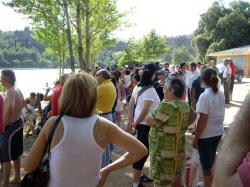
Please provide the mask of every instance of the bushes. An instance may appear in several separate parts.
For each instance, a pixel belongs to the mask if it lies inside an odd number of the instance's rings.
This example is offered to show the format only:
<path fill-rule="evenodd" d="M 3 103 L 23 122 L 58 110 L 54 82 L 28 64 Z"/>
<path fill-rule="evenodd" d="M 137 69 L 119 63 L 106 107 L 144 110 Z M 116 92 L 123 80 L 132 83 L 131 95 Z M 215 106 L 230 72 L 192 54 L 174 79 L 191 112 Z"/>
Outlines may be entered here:
<path fill-rule="evenodd" d="M 6 92 L 6 90 L 2 84 L 0 82 L 0 92 Z"/>

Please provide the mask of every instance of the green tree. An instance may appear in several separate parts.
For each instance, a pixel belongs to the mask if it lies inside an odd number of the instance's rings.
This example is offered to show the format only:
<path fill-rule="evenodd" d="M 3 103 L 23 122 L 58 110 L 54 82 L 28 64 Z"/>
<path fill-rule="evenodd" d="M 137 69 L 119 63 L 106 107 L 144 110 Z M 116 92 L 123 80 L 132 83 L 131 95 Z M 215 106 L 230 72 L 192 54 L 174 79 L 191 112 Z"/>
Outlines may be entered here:
<path fill-rule="evenodd" d="M 190 53 L 189 53 L 187 48 L 178 48 L 174 49 L 172 56 L 172 60 L 174 64 L 179 64 L 185 62 L 191 61 L 193 58 Z"/>
<path fill-rule="evenodd" d="M 207 49 L 208 49 L 211 43 L 210 38 L 207 36 L 203 34 L 198 34 L 200 35 L 197 35 L 193 38 L 192 43 L 193 46 L 197 53 L 199 61 L 203 61 L 207 53 Z"/>
<path fill-rule="evenodd" d="M 201 18 L 199 22 L 199 26 L 198 27 L 194 33 L 196 35 L 202 34 L 206 34 L 206 35 L 210 36 L 211 33 L 216 27 L 218 20 L 225 15 L 228 11 L 223 5 L 218 2 L 214 2 L 210 8 L 206 12 L 201 15 Z"/>
<path fill-rule="evenodd" d="M 137 52 L 138 56 L 138 60 L 141 62 L 156 61 L 157 61 L 163 58 L 166 53 L 170 51 L 170 49 L 165 39 L 157 34 L 155 31 L 156 30 L 152 30 L 147 36 L 145 36 L 141 42 L 138 42 L 142 45 L 135 49 L 139 52 Z"/>
<path fill-rule="evenodd" d="M 89 7 L 89 34 L 87 37 L 87 22 L 85 26 L 86 29 L 85 36 L 84 35 L 86 46 L 85 44 L 86 58 L 86 62 L 88 57 L 88 53 L 90 54 L 89 61 L 91 61 L 87 64 L 94 64 L 98 57 L 102 49 L 108 48 L 109 47 L 115 44 L 115 40 L 110 37 L 111 36 L 111 32 L 124 25 L 125 25 L 125 22 L 122 22 L 122 18 L 124 18 L 125 14 L 121 13 L 119 13 L 117 9 L 116 2 L 112 0 L 90 0 Z M 87 50 L 88 45 L 89 46 L 89 50 Z M 89 45 L 88 43 L 87 45 L 88 41 L 89 39 Z M 93 61 L 94 63 L 91 62 Z"/>
<path fill-rule="evenodd" d="M 217 43 L 215 42 L 210 45 L 207 51 L 207 53 L 211 53 L 225 49 L 225 39 L 221 39 L 221 41 Z"/>
<path fill-rule="evenodd" d="M 193 36 L 192 44 L 198 55 L 199 60 L 203 61 L 208 53 L 213 52 L 220 50 L 224 50 L 245 45 L 249 45 L 250 41 L 250 3 L 243 1 L 232 1 L 229 8 L 225 8 L 223 4 L 216 2 L 203 14 L 201 16 L 198 27 L 194 33 Z"/>
<path fill-rule="evenodd" d="M 59 61 L 59 67 L 64 67 L 65 55 L 72 57 L 72 53 L 70 47 L 70 45 L 66 46 L 66 40 L 67 36 L 70 37 L 68 32 L 68 35 L 66 35 L 67 27 L 66 22 L 65 1 L 60 0 L 60 1 L 51 0 L 51 1 L 36 0 L 36 1 L 17 0 L 13 0 L 8 3 L 9 7 L 10 5 L 16 11 L 21 13 L 27 15 L 32 22 L 33 28 L 33 38 L 45 46 L 47 52 L 54 57 Z M 74 62 L 70 61 L 72 71 L 74 71 Z M 68 38 L 68 43 L 69 45 L 72 39 Z M 70 52 L 65 53 L 66 48 Z M 68 5 L 66 2 L 66 9 Z"/>
<path fill-rule="evenodd" d="M 132 66 L 134 63 L 139 62 L 146 63 L 144 62 L 155 61 L 161 61 L 166 57 L 164 56 L 170 52 L 170 48 L 167 42 L 164 38 L 160 36 L 153 30 L 141 40 L 130 40 L 129 43 L 128 48 L 123 52 L 118 64 L 121 67 L 127 65 Z"/>
<path fill-rule="evenodd" d="M 73 72 L 74 70 L 75 58 L 78 54 L 81 69 L 82 67 L 89 68 L 90 64 L 92 64 L 91 59 L 96 60 L 101 50 L 109 46 L 112 40 L 110 37 L 110 33 L 122 25 L 121 19 L 125 16 L 117 11 L 116 2 L 112 0 L 85 0 L 83 4 L 78 0 L 52 0 L 48 1 L 40 0 L 33 1 L 21 0 L 12 0 L 7 4 L 12 7 L 17 11 L 28 16 L 31 20 L 33 25 L 35 25 L 34 30 L 39 30 L 40 34 L 42 31 L 44 36 L 48 35 L 46 29 L 50 29 L 50 40 L 45 39 L 45 48 L 49 47 L 51 52 L 51 50 L 55 49 L 50 47 L 54 45 L 56 38 L 61 37 L 60 41 L 65 41 L 65 35 L 68 42 L 66 46 L 67 52 L 64 50 L 57 50 L 56 55 L 59 52 L 70 58 L 70 65 Z M 53 28 L 52 32 L 49 27 Z M 78 50 L 78 53 L 73 52 Z M 83 43 L 85 43 L 83 48 Z M 65 46 L 64 42 L 63 46 Z"/>
<path fill-rule="evenodd" d="M 127 49 L 122 53 L 121 57 L 118 62 L 118 66 L 120 67 L 124 67 L 126 65 L 130 66 L 131 68 L 136 61 L 134 60 L 137 58 L 135 58 L 133 50 L 129 49 Z"/>
<path fill-rule="evenodd" d="M 232 1 L 230 4 L 231 9 L 234 11 L 234 10 L 238 10 L 239 12 L 243 13 L 245 17 L 250 18 L 250 3 L 246 1 Z"/>
<path fill-rule="evenodd" d="M 225 48 L 228 49 L 237 47 L 247 45 L 250 43 L 250 18 L 247 18 L 243 13 L 238 10 L 233 10 L 232 12 L 219 19 L 217 26 L 214 32 L 214 37 L 213 37 L 215 42 L 220 40 L 223 39 L 225 40 Z"/>

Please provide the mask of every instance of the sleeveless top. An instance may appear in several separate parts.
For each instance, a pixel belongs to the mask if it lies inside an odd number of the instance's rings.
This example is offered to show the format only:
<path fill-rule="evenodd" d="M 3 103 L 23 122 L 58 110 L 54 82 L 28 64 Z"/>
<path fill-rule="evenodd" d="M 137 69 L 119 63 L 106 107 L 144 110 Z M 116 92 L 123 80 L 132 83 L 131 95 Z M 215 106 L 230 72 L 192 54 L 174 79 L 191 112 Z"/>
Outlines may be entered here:
<path fill-rule="evenodd" d="M 56 146 L 51 150 L 50 169 L 50 176 L 49 187 L 90 187 L 94 187 L 98 184 L 99 180 L 99 171 L 101 167 L 102 156 L 103 150 L 96 142 L 93 133 L 93 129 L 98 118 L 97 114 L 87 118 L 77 118 L 64 115 L 62 118 L 64 129 L 64 133 L 62 138 Z"/>

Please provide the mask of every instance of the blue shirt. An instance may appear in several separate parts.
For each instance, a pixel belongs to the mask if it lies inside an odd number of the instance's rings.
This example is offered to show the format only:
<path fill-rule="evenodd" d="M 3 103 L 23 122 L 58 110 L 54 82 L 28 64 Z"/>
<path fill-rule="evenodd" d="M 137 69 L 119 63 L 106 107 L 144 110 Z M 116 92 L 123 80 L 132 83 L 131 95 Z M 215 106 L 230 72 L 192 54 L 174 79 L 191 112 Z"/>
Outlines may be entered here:
<path fill-rule="evenodd" d="M 197 103 L 200 96 L 204 91 L 205 89 L 201 87 L 201 77 L 200 76 L 195 80 L 194 80 L 192 84 L 192 88 L 194 89 L 195 93 L 195 102 Z"/>

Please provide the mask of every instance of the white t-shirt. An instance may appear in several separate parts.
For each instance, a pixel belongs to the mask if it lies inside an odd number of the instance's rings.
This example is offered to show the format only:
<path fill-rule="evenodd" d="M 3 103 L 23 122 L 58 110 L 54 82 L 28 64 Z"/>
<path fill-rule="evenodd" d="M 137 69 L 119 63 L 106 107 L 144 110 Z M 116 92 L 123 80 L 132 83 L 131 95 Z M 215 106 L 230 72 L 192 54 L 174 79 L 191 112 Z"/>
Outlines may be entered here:
<path fill-rule="evenodd" d="M 185 70 L 184 77 L 185 83 L 187 87 L 188 83 L 192 76 L 192 74 L 189 70 Z"/>
<path fill-rule="evenodd" d="M 137 97 L 139 90 L 143 87 L 140 87 L 136 86 L 133 90 L 132 97 L 134 97 L 136 105 L 134 116 L 134 122 L 138 118 L 142 110 L 144 103 L 144 101 L 151 101 L 153 102 L 150 107 L 149 112 L 150 113 L 159 105 L 160 101 L 159 97 L 154 87 L 150 88 L 149 88 L 142 93 L 138 98 L 138 101 L 136 102 Z M 141 124 L 147 125 L 146 124 L 145 120 L 140 123 Z"/>
<path fill-rule="evenodd" d="M 227 78 L 232 74 L 231 67 L 228 65 L 223 67 L 225 67 L 223 74 L 223 78 Z"/>
<path fill-rule="evenodd" d="M 204 92 L 200 95 L 197 105 L 196 113 L 201 113 L 208 114 L 208 118 L 206 126 L 201 135 L 200 138 L 206 138 L 218 136 L 223 134 L 224 130 L 224 128 L 223 124 L 225 112 L 225 98 L 223 92 L 220 91 L 216 94 L 213 93 L 212 88 L 206 88 Z"/>
<path fill-rule="evenodd" d="M 225 68 L 224 64 L 220 64 L 215 67 L 217 67 L 220 74 L 224 72 Z"/>
<path fill-rule="evenodd" d="M 188 76 L 187 85 L 186 84 L 187 88 L 192 88 L 192 84 L 194 80 L 195 80 L 200 76 L 200 72 L 197 70 L 196 70 L 192 72 L 191 73 L 189 77 Z"/>

